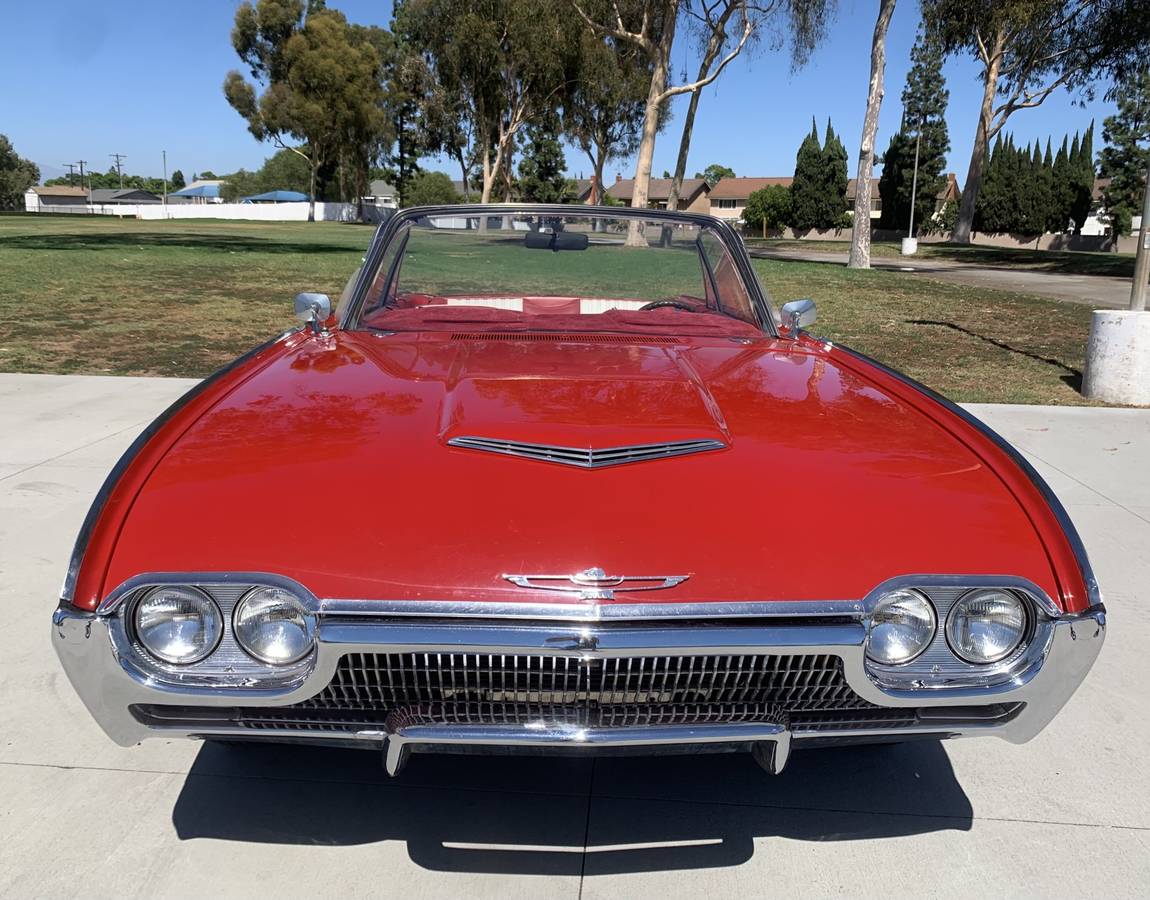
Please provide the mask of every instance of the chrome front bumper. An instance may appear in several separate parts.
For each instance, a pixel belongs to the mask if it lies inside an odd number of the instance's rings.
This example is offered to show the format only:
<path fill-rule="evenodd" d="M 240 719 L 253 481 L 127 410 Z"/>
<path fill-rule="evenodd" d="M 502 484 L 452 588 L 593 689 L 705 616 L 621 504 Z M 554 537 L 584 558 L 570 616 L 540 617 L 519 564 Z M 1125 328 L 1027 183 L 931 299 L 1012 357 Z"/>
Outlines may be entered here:
<path fill-rule="evenodd" d="M 353 614 L 347 604 L 325 602 L 321 608 L 317 650 L 309 667 L 291 681 L 275 687 L 257 687 L 239 677 L 217 684 L 160 680 L 117 635 L 117 611 L 91 614 L 62 603 L 52 617 L 52 641 L 72 684 L 95 719 L 112 739 L 125 747 L 148 737 L 259 738 L 293 741 L 342 742 L 384 749 L 388 769 L 397 772 L 410 750 L 466 748 L 507 749 L 538 748 L 688 750 L 751 748 L 769 770 L 781 769 L 792 746 L 833 741 L 864 741 L 924 735 L 943 737 L 994 735 L 1019 744 L 1036 736 L 1067 701 L 1091 668 L 1105 638 L 1105 608 L 1053 618 L 1041 652 L 999 684 L 960 684 L 908 689 L 883 686 L 864 660 L 865 620 L 840 616 L 824 621 L 782 619 L 657 622 L 600 621 L 577 624 L 473 617 L 449 619 Z M 330 684 L 342 657 L 352 653 L 528 653 L 590 660 L 643 655 L 764 654 L 827 654 L 840 657 L 846 682 L 863 699 L 885 708 L 917 708 L 919 722 L 913 726 L 840 729 L 830 733 L 766 722 L 591 728 L 541 722 L 524 725 L 399 723 L 336 734 L 289 728 L 259 733 L 215 720 L 166 722 L 132 713 L 142 706 L 201 708 L 206 712 L 223 707 L 283 707 L 312 698 Z M 1011 705 L 1016 712 L 998 717 L 971 714 L 998 705 Z"/>

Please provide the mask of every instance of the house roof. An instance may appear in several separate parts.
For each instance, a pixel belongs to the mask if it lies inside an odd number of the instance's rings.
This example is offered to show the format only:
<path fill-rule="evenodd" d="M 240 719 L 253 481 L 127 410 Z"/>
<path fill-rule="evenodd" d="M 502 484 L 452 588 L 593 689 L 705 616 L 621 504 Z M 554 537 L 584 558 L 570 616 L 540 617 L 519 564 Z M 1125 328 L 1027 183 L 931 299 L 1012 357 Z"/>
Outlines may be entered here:
<path fill-rule="evenodd" d="M 367 195 L 375 197 L 384 196 L 389 196 L 394 197 L 397 193 L 395 187 L 383 180 L 377 179 L 370 182 Z"/>
<path fill-rule="evenodd" d="M 91 189 L 90 198 L 93 203 L 126 202 L 159 203 L 161 198 L 149 190 L 136 188 L 128 188 L 118 189 Z"/>
<path fill-rule="evenodd" d="M 309 199 L 307 194 L 298 191 L 282 190 L 274 190 L 258 194 L 247 196 L 240 199 L 240 203 L 269 202 L 295 202 L 306 201 Z"/>
<path fill-rule="evenodd" d="M 709 196 L 710 200 L 723 199 L 740 199 L 745 200 L 753 193 L 764 188 L 775 185 L 790 187 L 793 181 L 792 176 L 780 176 L 778 177 L 731 177 L 722 179 L 711 190 Z M 938 194 L 939 199 L 951 199 L 957 191 L 956 176 L 952 173 L 947 173 L 947 184 Z M 847 200 L 853 200 L 856 195 L 856 179 L 851 177 L 848 181 L 847 192 Z M 879 178 L 871 177 L 872 195 L 877 196 Z"/>
<path fill-rule="evenodd" d="M 648 201 L 666 201 L 669 197 L 672 179 L 667 178 L 653 179 L 649 181 L 648 194 Z M 628 201 L 632 199 L 634 187 L 634 179 L 619 179 L 614 184 L 607 188 L 607 193 L 616 200 Z M 680 199 L 689 202 L 695 198 L 700 191 L 709 191 L 706 180 L 694 178 L 683 179 L 682 188 L 680 192 Z"/>
<path fill-rule="evenodd" d="M 28 189 L 41 196 L 72 196 L 87 197 L 88 193 L 86 189 L 80 187 L 66 186 L 50 186 L 36 185 Z"/>
<path fill-rule="evenodd" d="M 210 181 L 196 180 L 181 190 L 173 192 L 171 196 L 184 197 L 194 197 L 219 198 L 221 186 L 224 182 L 222 180 Z"/>
<path fill-rule="evenodd" d="M 752 193 L 770 186 L 780 185 L 786 187 L 790 187 L 793 177 L 724 177 L 711 190 L 708 197 L 712 200 L 719 199 L 747 199 Z"/>

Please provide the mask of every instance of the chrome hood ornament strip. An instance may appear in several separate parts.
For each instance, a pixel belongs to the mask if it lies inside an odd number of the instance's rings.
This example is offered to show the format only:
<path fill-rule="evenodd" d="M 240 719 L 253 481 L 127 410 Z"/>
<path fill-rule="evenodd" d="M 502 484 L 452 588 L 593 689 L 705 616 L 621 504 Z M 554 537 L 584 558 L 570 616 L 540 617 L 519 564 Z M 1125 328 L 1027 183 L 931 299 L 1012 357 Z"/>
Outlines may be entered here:
<path fill-rule="evenodd" d="M 461 436 L 447 440 L 449 446 L 470 449 L 588 469 L 593 469 L 724 449 L 726 445 L 721 441 L 710 439 L 698 439 L 603 448 L 577 448 L 471 436 Z"/>
<path fill-rule="evenodd" d="M 609 575 L 601 568 L 595 567 L 576 573 L 563 575 L 551 574 L 536 574 L 526 575 L 504 574 L 503 578 L 519 587 L 536 590 L 578 593 L 580 600 L 613 600 L 615 591 L 649 591 L 673 587 L 687 580 L 690 575 L 655 575 L 625 576 Z"/>

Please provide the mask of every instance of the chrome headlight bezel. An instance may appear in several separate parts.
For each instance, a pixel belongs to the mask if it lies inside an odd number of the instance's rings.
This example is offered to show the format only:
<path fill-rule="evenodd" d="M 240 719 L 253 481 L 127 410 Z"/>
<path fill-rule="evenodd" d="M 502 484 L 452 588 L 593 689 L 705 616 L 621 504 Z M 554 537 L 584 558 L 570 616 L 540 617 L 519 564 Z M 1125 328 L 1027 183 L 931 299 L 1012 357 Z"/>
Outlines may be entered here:
<path fill-rule="evenodd" d="M 130 620 L 132 634 L 142 650 L 151 657 L 163 664 L 179 667 L 191 666 L 208 658 L 219 646 L 224 637 L 226 627 L 224 617 L 217 602 L 206 592 L 192 585 L 178 584 L 157 585 L 143 593 L 131 607 Z M 147 626 L 141 623 L 141 613 L 146 611 L 149 602 L 157 599 L 164 594 L 182 594 L 184 598 L 198 604 L 205 614 L 203 621 L 212 625 L 208 630 L 210 639 L 203 644 L 197 652 L 182 656 L 169 652 L 149 641 Z"/>
<path fill-rule="evenodd" d="M 935 640 L 938 630 L 938 616 L 932 601 L 924 592 L 915 588 L 898 587 L 883 593 L 874 604 L 868 617 L 865 647 L 865 655 L 868 661 L 877 665 L 894 667 L 906 665 L 921 656 Z M 884 627 L 899 627 L 883 618 L 893 612 L 892 608 L 901 606 L 905 610 L 916 611 L 923 628 L 914 645 L 913 651 L 898 658 L 884 658 L 872 653 L 876 631 Z"/>
<path fill-rule="evenodd" d="M 1009 658 L 1025 645 L 1032 624 L 1032 613 L 1029 604 L 1014 591 L 992 587 L 970 590 L 957 598 L 948 612 L 944 629 L 947 646 L 953 654 L 965 663 L 978 666 L 986 666 L 1000 663 Z M 1007 599 L 1017 613 L 1017 633 L 1012 642 L 994 654 L 987 656 L 975 654 L 964 649 L 958 629 L 961 619 L 970 605 L 995 595 Z"/>
<path fill-rule="evenodd" d="M 318 625 L 314 610 L 305 600 L 294 592 L 283 587 L 268 585 L 257 585 L 243 595 L 236 604 L 232 614 L 231 629 L 237 645 L 253 659 L 270 666 L 281 667 L 297 664 L 315 651 Z M 299 643 L 290 653 L 278 655 L 268 652 L 267 644 L 260 646 L 257 630 L 262 628 Z M 295 622 L 287 622 L 288 618 L 295 618 Z M 263 608 L 254 608 L 261 603 Z"/>

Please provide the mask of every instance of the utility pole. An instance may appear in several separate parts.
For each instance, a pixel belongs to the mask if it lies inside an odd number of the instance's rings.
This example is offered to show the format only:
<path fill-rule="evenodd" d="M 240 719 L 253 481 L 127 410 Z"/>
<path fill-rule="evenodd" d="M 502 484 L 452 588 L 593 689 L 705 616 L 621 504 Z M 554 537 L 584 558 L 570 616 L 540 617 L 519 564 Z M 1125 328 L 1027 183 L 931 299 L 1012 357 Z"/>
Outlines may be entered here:
<path fill-rule="evenodd" d="M 1130 300 L 1130 311 L 1144 311 L 1146 307 L 1147 280 L 1150 275 L 1150 164 L 1148 164 L 1146 184 L 1144 191 L 1143 205 Z"/>
<path fill-rule="evenodd" d="M 76 164 L 74 163 L 61 164 L 68 169 L 68 183 L 70 187 L 74 185 L 74 179 Z"/>
<path fill-rule="evenodd" d="M 122 191 L 124 187 L 122 168 L 122 160 L 126 159 L 126 155 L 117 153 L 108 154 L 115 160 L 115 165 L 119 178 L 119 186 Z"/>
<path fill-rule="evenodd" d="M 163 204 L 166 218 L 167 194 L 167 190 L 168 182 L 166 160 L 166 150 L 162 150 L 163 168 Z"/>
<path fill-rule="evenodd" d="M 83 190 L 85 188 L 84 177 L 84 167 L 88 161 L 80 160 L 77 163 L 79 169 L 80 181 L 80 185 Z"/>

